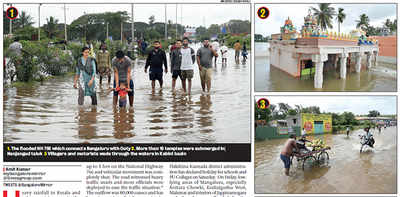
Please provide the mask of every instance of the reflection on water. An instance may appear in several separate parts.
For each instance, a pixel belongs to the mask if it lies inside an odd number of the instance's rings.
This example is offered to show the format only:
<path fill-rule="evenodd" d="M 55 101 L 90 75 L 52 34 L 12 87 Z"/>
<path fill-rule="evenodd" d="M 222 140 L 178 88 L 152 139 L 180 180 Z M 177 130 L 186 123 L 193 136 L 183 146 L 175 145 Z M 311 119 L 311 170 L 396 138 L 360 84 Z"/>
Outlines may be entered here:
<path fill-rule="evenodd" d="M 16 87 L 4 90 L 3 98 L 4 116 L 4 142 L 28 142 L 32 143 L 51 142 L 74 143 L 115 143 L 119 142 L 128 143 L 216 143 L 250 142 L 250 85 L 249 60 L 244 64 L 236 64 L 234 60 L 234 51 L 230 50 L 227 65 L 222 66 L 220 57 L 212 77 L 211 95 L 202 95 L 198 70 L 196 64 L 195 66 L 191 97 L 182 94 L 180 79 L 177 83 L 178 92 L 172 93 L 171 89 L 172 73 L 164 74 L 164 89 L 151 92 L 151 83 L 143 70 L 145 60 L 136 60 L 133 72 L 135 87 L 134 108 L 119 109 L 112 106 L 112 93 L 108 92 L 107 82 L 98 88 L 98 106 L 93 108 L 89 97 L 85 97 L 85 103 L 82 107 L 77 105 L 77 90 L 72 88 L 73 77 L 69 76 L 55 78 L 45 82 L 28 86 Z"/>
<path fill-rule="evenodd" d="M 396 193 L 397 189 L 397 167 L 396 160 L 397 156 L 396 151 L 397 127 L 388 127 L 379 134 L 376 130 L 372 132 L 376 141 L 374 149 L 369 148 L 363 153 L 359 154 L 360 146 L 358 135 L 365 132 L 361 130 L 353 131 L 349 137 L 343 134 L 334 135 L 330 134 L 315 137 L 323 138 L 327 145 L 333 148 L 329 151 L 330 159 L 328 165 L 324 166 L 316 166 L 311 169 L 303 171 L 296 160 L 291 168 L 289 177 L 285 176 L 283 170 L 283 164 L 279 157 L 280 152 L 286 139 L 270 140 L 261 141 L 255 143 L 255 192 L 258 193 Z"/>
<path fill-rule="evenodd" d="M 275 67 L 270 66 L 268 48 L 268 43 L 255 43 L 256 52 L 255 61 L 255 91 L 384 91 L 397 91 L 396 80 L 396 71 L 391 69 L 378 66 L 379 67 L 374 67 L 368 71 L 363 70 L 361 73 L 356 73 L 351 70 L 346 75 L 346 79 L 340 79 L 340 73 L 333 70 L 325 70 L 324 73 L 323 90 L 314 89 L 314 83 L 313 76 L 310 78 L 300 80 L 291 76 Z"/>

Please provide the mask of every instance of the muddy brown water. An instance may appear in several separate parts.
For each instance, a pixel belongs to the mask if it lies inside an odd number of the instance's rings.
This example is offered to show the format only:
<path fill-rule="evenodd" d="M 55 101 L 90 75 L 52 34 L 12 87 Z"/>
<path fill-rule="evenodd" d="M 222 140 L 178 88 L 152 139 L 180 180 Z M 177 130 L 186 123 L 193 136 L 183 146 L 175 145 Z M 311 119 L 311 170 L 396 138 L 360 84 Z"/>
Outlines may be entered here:
<path fill-rule="evenodd" d="M 379 134 L 378 130 L 373 130 L 373 134 L 376 141 L 374 149 L 368 147 L 360 155 L 360 140 L 358 135 L 366 132 L 359 130 L 352 131 L 349 137 L 344 134 L 330 134 L 315 136 L 317 138 L 322 138 L 332 149 L 328 151 L 330 158 L 328 165 L 319 166 L 317 165 L 309 169 L 304 170 L 294 162 L 294 166 L 290 168 L 290 176 L 284 176 L 283 163 L 279 157 L 280 152 L 286 139 L 269 140 L 261 141 L 255 143 L 255 193 L 363 193 L 388 193 L 392 194 L 397 192 L 397 148 L 396 144 L 397 134 L 397 127 L 388 127 Z"/>
<path fill-rule="evenodd" d="M 78 91 L 73 88 L 73 77 L 58 77 L 47 81 L 42 84 L 38 83 L 30 86 L 16 87 L 5 89 L 3 98 L 4 116 L 4 142 L 15 143 L 84 143 L 177 143 L 250 143 L 250 62 L 236 64 L 234 60 L 234 50 L 229 50 L 228 65 L 222 66 L 220 57 L 212 77 L 211 95 L 202 95 L 199 75 L 197 65 L 195 65 L 192 92 L 192 96 L 184 96 L 179 78 L 177 84 L 177 91 L 174 95 L 171 90 L 171 73 L 164 75 L 164 88 L 160 92 L 157 82 L 156 91 L 152 92 L 148 74 L 144 73 L 144 66 L 145 60 L 136 60 L 133 72 L 135 88 L 134 108 L 121 109 L 112 107 L 112 93 L 108 93 L 108 88 L 104 78 L 102 88 L 97 86 L 98 106 L 93 108 L 89 97 L 85 97 L 85 102 L 84 106 L 78 106 L 77 101 Z M 195 50 L 200 46 L 194 46 Z"/>
<path fill-rule="evenodd" d="M 272 91 L 350 91 L 361 92 L 366 91 L 381 92 L 385 92 L 389 91 L 393 92 L 397 90 L 396 69 L 389 68 L 386 66 L 381 66 L 373 67 L 367 72 L 364 67 L 360 74 L 353 71 L 347 72 L 346 79 L 340 79 L 340 73 L 333 70 L 324 71 L 323 89 L 314 89 L 314 78 L 307 76 L 300 80 L 291 76 L 275 67 L 270 65 L 268 50 L 268 43 L 255 43 L 255 91 L 265 91 L 263 92 Z"/>

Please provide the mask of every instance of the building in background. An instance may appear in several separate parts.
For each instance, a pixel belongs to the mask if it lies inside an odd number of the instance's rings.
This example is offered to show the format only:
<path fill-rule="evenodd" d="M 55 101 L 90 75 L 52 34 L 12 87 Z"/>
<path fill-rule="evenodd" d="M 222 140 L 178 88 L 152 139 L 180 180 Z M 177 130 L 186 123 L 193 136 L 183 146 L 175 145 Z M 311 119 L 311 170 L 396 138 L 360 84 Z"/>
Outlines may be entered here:
<path fill-rule="evenodd" d="M 369 68 L 377 65 L 377 59 L 379 50 L 377 41 L 371 37 L 367 38 L 365 32 L 360 29 L 352 31 L 355 33 L 348 34 L 324 31 L 317 25 L 316 17 L 309 13 L 304 19 L 304 24 L 298 33 L 289 17 L 281 28 L 280 36 L 276 34 L 271 34 L 272 40 L 269 42 L 270 46 L 269 50 L 270 56 L 270 64 L 275 67 L 292 76 L 300 79 L 304 76 L 314 77 L 314 88 L 321 89 L 323 85 L 324 72 L 336 72 L 336 69 L 339 65 L 340 75 L 340 79 L 346 79 L 347 70 L 353 67 L 357 74 L 361 72 L 362 67 Z"/>

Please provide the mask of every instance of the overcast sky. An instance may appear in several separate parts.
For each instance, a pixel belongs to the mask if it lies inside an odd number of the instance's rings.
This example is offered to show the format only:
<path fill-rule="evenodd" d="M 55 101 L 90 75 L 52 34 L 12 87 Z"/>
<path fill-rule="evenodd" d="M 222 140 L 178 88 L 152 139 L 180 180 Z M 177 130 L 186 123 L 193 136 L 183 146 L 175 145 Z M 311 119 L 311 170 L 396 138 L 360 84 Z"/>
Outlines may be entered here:
<path fill-rule="evenodd" d="M 286 103 L 293 107 L 296 105 L 302 105 L 303 107 L 316 106 L 320 107 L 321 112 L 328 112 L 343 113 L 344 111 L 351 112 L 357 115 L 366 115 L 370 111 L 375 110 L 379 111 L 382 115 L 391 115 L 396 114 L 397 107 L 396 102 L 396 96 L 265 96 L 263 97 L 256 97 L 256 101 L 261 98 L 267 98 L 270 102 L 270 103 L 275 105 L 278 103 Z"/>
<path fill-rule="evenodd" d="M 232 19 L 249 20 L 250 22 L 250 4 L 244 4 L 178 4 L 178 23 L 182 22 L 185 26 L 187 25 L 196 27 L 205 25 L 207 27 L 213 24 L 221 24 L 227 22 Z M 127 11 L 130 17 L 131 15 L 131 4 L 66 4 L 67 11 L 66 18 L 67 24 L 69 24 L 85 13 L 99 13 L 108 12 Z M 136 22 L 144 22 L 148 23 L 150 15 L 154 15 L 156 22 L 165 22 L 165 4 L 134 4 L 134 17 Z M 46 24 L 46 18 L 53 16 L 59 20 L 59 23 L 64 23 L 64 4 L 43 4 L 41 7 L 41 25 Z M 33 17 L 34 26 L 37 26 L 38 18 L 38 4 L 13 4 L 21 14 L 23 10 Z M 174 24 L 176 20 L 176 4 L 167 4 L 167 20 L 172 20 Z M 4 4 L 3 9 L 6 10 L 8 6 Z"/>
<path fill-rule="evenodd" d="M 289 16 L 298 32 L 299 32 L 304 24 L 304 17 L 308 14 L 308 10 L 310 7 L 314 7 L 318 8 L 318 4 L 255 4 L 256 10 L 260 7 L 266 6 L 270 12 L 268 19 L 261 19 L 255 16 L 255 33 L 265 36 L 277 33 L 280 33 L 280 27 L 284 25 L 284 22 Z M 377 26 L 383 26 L 383 22 L 388 18 L 392 20 L 396 19 L 396 4 L 331 4 L 331 7 L 335 7 L 335 12 L 337 12 L 339 7 L 344 9 L 346 16 L 344 23 L 342 23 L 340 27 L 342 32 L 348 33 L 356 28 L 356 20 L 358 20 L 360 15 L 364 13 L 370 18 L 370 25 Z M 336 17 L 334 16 L 332 25 L 333 25 L 332 31 L 338 31 L 338 25 Z"/>

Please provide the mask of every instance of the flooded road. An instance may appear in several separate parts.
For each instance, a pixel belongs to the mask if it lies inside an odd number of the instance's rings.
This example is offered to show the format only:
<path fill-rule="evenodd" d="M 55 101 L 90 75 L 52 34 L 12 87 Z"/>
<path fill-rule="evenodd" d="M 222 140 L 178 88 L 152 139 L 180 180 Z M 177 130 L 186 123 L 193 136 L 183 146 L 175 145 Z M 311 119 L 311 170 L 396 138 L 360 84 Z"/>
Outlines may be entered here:
<path fill-rule="evenodd" d="M 340 79 L 340 73 L 330 70 L 324 73 L 323 90 L 314 89 L 314 80 L 313 76 L 310 78 L 301 80 L 293 77 L 275 67 L 271 66 L 269 60 L 268 43 L 255 43 L 255 91 L 318 91 L 372 91 L 376 92 L 397 91 L 396 70 L 381 66 L 374 67 L 369 71 L 362 70 L 359 74 L 352 72 L 347 72 L 346 79 Z"/>
<path fill-rule="evenodd" d="M 397 193 L 397 165 L 396 161 L 397 157 L 396 151 L 397 127 L 388 127 L 379 134 L 377 130 L 373 130 L 375 141 L 375 149 L 368 148 L 360 154 L 360 143 L 359 134 L 364 134 L 365 132 L 361 130 L 352 131 L 349 137 L 344 134 L 331 134 L 316 136 L 323 139 L 331 148 L 328 152 L 330 157 L 329 164 L 325 166 L 316 166 L 303 172 L 302 168 L 297 166 L 297 161 L 291 168 L 289 177 L 284 175 L 283 163 L 279 157 L 280 152 L 286 139 L 271 140 L 267 140 L 255 143 L 255 193 L 364 193 Z"/>
<path fill-rule="evenodd" d="M 77 103 L 78 91 L 73 88 L 73 76 L 56 78 L 29 86 L 8 88 L 4 90 L 4 143 L 41 143 L 45 142 L 58 143 L 205 143 L 232 143 L 237 142 L 250 143 L 250 61 L 244 64 L 236 64 L 234 60 L 234 51 L 230 49 L 227 66 L 221 66 L 221 58 L 219 58 L 212 77 L 211 95 L 202 95 L 199 75 L 197 65 L 195 65 L 192 91 L 192 96 L 183 96 L 180 79 L 176 82 L 178 91 L 174 95 L 171 91 L 171 85 L 172 73 L 164 74 L 164 88 L 160 92 L 157 83 L 156 90 L 153 94 L 148 74 L 144 73 L 144 66 L 145 60 L 136 60 L 133 72 L 135 91 L 134 108 L 120 109 L 112 107 L 112 92 L 108 93 L 107 82 L 103 79 L 103 87 L 97 87 L 98 106 L 93 108 L 89 97 L 85 97 L 85 104 L 80 107 Z M 98 78 L 95 83 L 98 85 Z"/>

